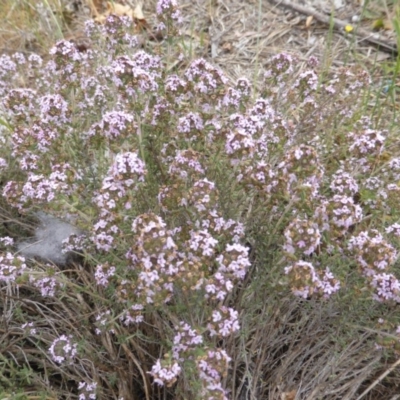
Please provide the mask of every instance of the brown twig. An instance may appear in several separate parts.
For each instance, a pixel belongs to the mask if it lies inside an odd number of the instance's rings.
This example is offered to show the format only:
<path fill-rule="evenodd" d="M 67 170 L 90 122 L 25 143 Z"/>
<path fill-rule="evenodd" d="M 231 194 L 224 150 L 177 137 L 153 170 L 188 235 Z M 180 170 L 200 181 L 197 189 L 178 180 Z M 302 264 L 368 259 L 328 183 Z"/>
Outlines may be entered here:
<path fill-rule="evenodd" d="M 399 359 L 394 363 L 383 373 L 360 395 L 357 399 L 358 400 L 360 400 L 367 394 L 378 384 L 388 375 L 400 364 L 400 359 Z"/>
<path fill-rule="evenodd" d="M 142 377 L 145 392 L 145 396 L 146 400 L 150 400 L 150 395 L 149 384 L 147 376 L 143 369 L 142 369 L 139 361 L 130 350 L 128 346 L 124 343 L 122 343 L 122 346 L 125 351 L 127 355 L 135 365 L 139 371 Z"/>
<path fill-rule="evenodd" d="M 277 5 L 282 5 L 290 8 L 302 14 L 313 17 L 317 20 L 323 23 L 328 25 L 332 22 L 334 27 L 340 31 L 338 32 L 344 32 L 345 26 L 352 25 L 347 22 L 340 20 L 336 18 L 332 18 L 319 12 L 312 8 L 293 3 L 289 0 L 270 0 Z M 384 41 L 376 38 L 373 33 L 359 27 L 358 27 L 351 33 L 359 37 L 363 40 L 372 44 L 380 48 L 380 50 L 396 55 L 398 54 L 398 46 L 394 43 L 387 43 Z"/>

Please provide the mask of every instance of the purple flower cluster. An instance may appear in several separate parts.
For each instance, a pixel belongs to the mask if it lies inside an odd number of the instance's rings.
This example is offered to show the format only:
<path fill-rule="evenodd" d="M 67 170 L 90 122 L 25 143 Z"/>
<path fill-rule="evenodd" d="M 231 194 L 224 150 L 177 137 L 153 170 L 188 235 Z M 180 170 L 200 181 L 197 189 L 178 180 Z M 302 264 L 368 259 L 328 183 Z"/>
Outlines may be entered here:
<path fill-rule="evenodd" d="M 109 285 L 109 281 L 111 277 L 115 275 L 115 270 L 117 269 L 113 266 L 111 266 L 107 263 L 105 264 L 99 265 L 96 267 L 96 271 L 94 275 L 97 285 L 106 287 Z"/>
<path fill-rule="evenodd" d="M 28 322 L 30 323 L 24 323 L 21 327 L 28 336 L 35 336 L 37 334 L 37 330 L 34 326 L 34 323 L 32 322 Z"/>
<path fill-rule="evenodd" d="M 212 316 L 212 321 L 208 325 L 208 330 L 210 331 L 210 335 L 213 336 L 218 335 L 222 337 L 226 337 L 239 330 L 240 326 L 238 320 L 238 313 L 236 310 L 224 306 L 220 306 L 219 309 L 213 311 Z"/>
<path fill-rule="evenodd" d="M 295 263 L 285 268 L 285 273 L 288 275 L 292 292 L 297 296 L 305 298 L 309 298 L 313 296 L 318 296 L 326 299 L 336 292 L 340 289 L 340 282 L 335 278 L 328 268 L 324 271 L 316 271 L 312 263 L 303 261 L 298 261 Z"/>
<path fill-rule="evenodd" d="M 353 197 L 341 195 L 334 195 L 331 199 L 323 198 L 319 199 L 319 204 L 315 207 L 314 216 L 315 221 L 318 223 L 322 232 L 326 231 L 330 233 L 332 238 L 339 238 L 346 234 L 352 226 L 358 223 L 362 220 L 363 216 L 362 207 L 355 203 Z"/>
<path fill-rule="evenodd" d="M 81 400 L 94 400 L 98 397 L 96 397 L 96 393 L 97 383 L 95 382 L 90 383 L 86 382 L 80 382 L 78 386 L 78 390 L 80 391 L 78 399 Z"/>
<path fill-rule="evenodd" d="M 19 256 L 15 256 L 9 252 L 0 255 L 0 282 L 6 282 L 15 283 L 18 277 L 22 275 L 27 268 L 24 257 Z"/>
<path fill-rule="evenodd" d="M 157 16 L 159 20 L 158 30 L 162 31 L 166 30 L 168 35 L 171 36 L 177 35 L 179 32 L 178 26 L 182 23 L 182 16 L 178 6 L 177 0 L 158 0 L 157 4 L 156 9 Z"/>
<path fill-rule="evenodd" d="M 234 244 L 230 245 L 228 244 L 225 250 L 224 254 L 219 255 L 216 259 L 218 266 L 217 270 L 207 281 L 205 288 L 207 298 L 220 301 L 225 299 L 227 295 L 245 276 L 248 269 L 251 264 L 248 258 L 248 248 L 239 244 Z M 222 319 L 221 324 L 225 323 Z M 226 316 L 226 312 L 222 314 Z M 232 317 L 232 312 L 230 317 Z"/>
<path fill-rule="evenodd" d="M 57 280 L 54 276 L 37 276 L 33 274 L 31 274 L 29 280 L 32 285 L 40 290 L 42 296 L 44 297 L 48 296 L 49 297 L 54 297 L 56 293 L 56 291 L 62 287 L 63 285 L 59 282 Z"/>
<path fill-rule="evenodd" d="M 224 389 L 221 381 L 226 375 L 231 358 L 230 358 L 225 351 L 220 349 L 214 350 L 207 349 L 205 355 L 197 357 L 196 362 L 197 368 L 199 372 L 199 377 L 202 383 L 202 393 L 203 398 L 219 400 L 228 400 L 228 393 Z"/>
<path fill-rule="evenodd" d="M 157 360 L 157 361 L 149 373 L 153 377 L 154 383 L 155 383 L 161 386 L 165 385 L 168 387 L 172 386 L 176 381 L 181 371 L 181 368 L 177 362 L 171 364 L 167 363 Z"/>
<path fill-rule="evenodd" d="M 228 80 L 221 70 L 212 65 L 204 59 L 197 59 L 192 62 L 185 73 L 185 77 L 188 83 L 188 88 L 194 98 L 196 93 L 198 93 L 198 97 L 203 98 L 201 97 L 211 96 L 211 100 L 215 101 L 218 98 L 223 98 L 225 91 L 225 85 L 228 81 Z"/>
<path fill-rule="evenodd" d="M 112 111 L 106 113 L 102 116 L 102 120 L 98 123 L 94 124 L 91 128 L 88 133 L 89 136 L 95 136 L 104 137 L 108 139 L 110 144 L 115 139 L 122 137 L 124 139 L 135 133 L 135 128 L 134 119 L 133 115 L 120 111 Z"/>
<path fill-rule="evenodd" d="M 76 253 L 81 254 L 83 253 L 85 249 L 89 247 L 89 240 L 87 236 L 88 235 L 82 234 L 81 235 L 71 234 L 67 239 L 63 240 L 62 245 L 62 253 L 66 254 L 67 253 Z"/>
<path fill-rule="evenodd" d="M 400 225 L 399 223 L 395 223 L 386 228 L 386 233 L 388 234 L 392 234 L 397 237 L 400 237 Z"/>
<path fill-rule="evenodd" d="M 384 239 L 379 231 L 374 229 L 369 231 L 362 231 L 356 236 L 351 237 L 348 244 L 348 249 L 355 259 L 362 273 L 375 291 L 374 298 L 380 301 L 393 300 L 400 303 L 400 281 L 392 274 L 388 273 L 389 269 L 393 266 L 397 259 L 398 253 L 396 249 Z"/>
<path fill-rule="evenodd" d="M 177 255 L 173 232 L 167 230 L 165 222 L 158 216 L 154 214 L 145 214 L 136 218 L 132 225 L 132 230 L 135 235 L 133 241 L 135 243 L 126 256 L 130 261 L 133 269 L 138 272 L 138 277 L 135 292 L 140 304 L 163 304 L 168 302 L 173 295 L 174 281 L 180 270 L 177 261 Z"/>
<path fill-rule="evenodd" d="M 357 193 L 359 189 L 357 182 L 351 174 L 343 170 L 339 169 L 335 173 L 332 177 L 330 185 L 331 190 L 338 195 L 342 195 L 350 197 Z"/>
<path fill-rule="evenodd" d="M 138 324 L 142 322 L 143 322 L 144 318 L 143 314 L 144 306 L 141 304 L 135 304 L 125 309 L 120 317 L 120 321 L 126 326 L 128 326 L 134 324 Z M 122 290 L 124 290 L 123 286 L 124 280 L 121 284 Z M 128 297 L 126 292 L 124 297 Z"/>
<path fill-rule="evenodd" d="M 95 318 L 95 326 L 96 324 L 95 333 L 98 335 L 103 334 L 101 333 L 105 332 L 115 333 L 115 330 L 111 327 L 112 325 L 112 317 L 111 312 L 112 311 L 108 310 L 107 311 L 99 313 Z"/>
<path fill-rule="evenodd" d="M 172 355 L 174 360 L 181 362 L 193 356 L 193 351 L 203 343 L 203 337 L 196 330 L 191 328 L 190 325 L 184 322 L 180 322 L 179 326 L 175 327 L 175 335 L 173 340 Z"/>
<path fill-rule="evenodd" d="M 297 252 L 301 254 L 302 253 L 308 256 L 312 254 L 317 248 L 321 242 L 321 234 L 317 224 L 310 220 L 296 218 L 291 222 L 285 230 L 284 235 L 286 240 L 283 247 L 285 251 L 291 254 L 295 254 Z"/>
<path fill-rule="evenodd" d="M 29 172 L 25 183 L 14 181 L 9 181 L 5 186 L 3 190 L 3 195 L 10 204 L 22 210 L 30 207 L 35 204 L 51 203 L 59 193 L 67 193 L 71 190 L 68 182 L 71 176 L 70 172 L 73 173 L 69 164 L 54 164 L 51 172 L 48 177 L 42 174 L 37 174 Z M 21 160 L 21 169 L 36 169 L 36 161 L 39 159 L 34 156 L 30 158 L 26 157 Z"/>
<path fill-rule="evenodd" d="M 71 363 L 77 354 L 77 344 L 73 340 L 72 336 L 61 335 L 60 337 L 54 340 L 49 349 L 50 355 L 53 361 L 59 364 L 67 363 Z"/>
<path fill-rule="evenodd" d="M 102 250 L 108 252 L 113 248 L 115 239 L 121 231 L 116 222 L 118 210 L 129 210 L 132 206 L 132 193 L 138 189 L 141 182 L 143 182 L 146 174 L 146 168 L 144 162 L 138 157 L 137 153 L 131 152 L 117 154 L 113 163 L 109 169 L 107 175 L 103 180 L 102 186 L 94 201 L 99 210 L 99 218 L 93 227 L 93 233 L 92 240 L 98 250 Z"/>
<path fill-rule="evenodd" d="M 213 399 L 227 399 L 226 394 L 221 382 L 222 378 L 226 376 L 231 359 L 224 350 L 218 349 L 212 350 L 206 347 L 205 351 L 201 350 L 201 355 L 198 355 L 204 341 L 202 336 L 188 324 L 184 322 L 175 327 L 175 335 L 173 340 L 172 355 L 170 359 L 167 357 L 163 360 L 157 360 L 150 373 L 154 377 L 154 382 L 161 386 L 164 385 L 170 386 L 175 383 L 182 370 L 179 363 L 186 362 L 194 362 L 202 385 L 201 391 L 204 398 Z M 220 311 L 213 312 L 213 320 L 219 327 L 221 336 L 226 337 L 233 331 L 238 330 L 237 313 L 233 310 L 221 306 Z M 230 314 L 231 323 L 230 326 L 225 322 L 225 328 L 218 323 L 223 319 L 221 314 Z M 211 335 L 218 333 L 209 328 Z"/>

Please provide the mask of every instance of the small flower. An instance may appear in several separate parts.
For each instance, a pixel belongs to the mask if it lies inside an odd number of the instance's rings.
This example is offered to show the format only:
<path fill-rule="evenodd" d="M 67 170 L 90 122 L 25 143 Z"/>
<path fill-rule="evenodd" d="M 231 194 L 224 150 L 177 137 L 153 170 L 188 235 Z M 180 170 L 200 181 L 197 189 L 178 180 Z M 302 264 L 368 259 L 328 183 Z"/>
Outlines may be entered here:
<path fill-rule="evenodd" d="M 397 237 L 400 237 L 400 225 L 399 223 L 395 223 L 390 226 L 386 228 L 386 233 L 391 234 L 392 234 Z"/>
<path fill-rule="evenodd" d="M 40 98 L 39 101 L 40 117 L 43 123 L 52 123 L 56 125 L 56 126 L 60 126 L 69 122 L 68 113 L 69 115 L 68 103 L 58 94 L 53 95 L 46 95 Z"/>
<path fill-rule="evenodd" d="M 130 114 L 120 111 L 112 111 L 104 114 L 102 120 L 91 128 L 88 133 L 89 136 L 93 136 L 97 134 L 100 136 L 103 136 L 111 140 L 116 139 L 121 136 L 125 138 L 130 135 L 134 134 L 135 130 L 134 117 Z"/>
<path fill-rule="evenodd" d="M 26 333 L 27 334 L 31 336 L 31 335 L 35 335 L 37 334 L 37 330 L 38 329 L 34 328 L 34 323 L 32 322 L 21 325 L 21 327 Z"/>
<path fill-rule="evenodd" d="M 49 276 L 37 276 L 32 274 L 29 278 L 30 283 L 35 287 L 39 289 L 43 297 L 54 297 L 57 290 L 65 285 L 57 281 L 56 277 L 52 275 L 53 268 L 50 265 Z"/>
<path fill-rule="evenodd" d="M 106 287 L 109 285 L 109 281 L 111 277 L 115 275 L 116 268 L 114 266 L 110 266 L 107 262 L 107 264 L 99 265 L 96 267 L 95 278 L 97 285 Z"/>
<path fill-rule="evenodd" d="M 80 382 L 78 386 L 78 389 L 80 392 L 78 399 L 81 400 L 96 400 L 96 393 L 97 383 L 95 382 L 90 383 L 86 382 Z"/>
<path fill-rule="evenodd" d="M 222 337 L 226 337 L 239 330 L 240 326 L 238 320 L 238 312 L 232 308 L 228 308 L 224 306 L 220 306 L 219 309 L 213 311 L 211 321 L 207 327 L 210 332 L 210 335 L 213 336 L 218 335 Z"/>
<path fill-rule="evenodd" d="M 199 372 L 199 376 L 202 384 L 202 398 L 215 399 L 228 400 L 227 392 L 222 385 L 222 379 L 226 376 L 231 359 L 223 349 L 208 349 L 205 355 L 198 356 L 196 359 L 196 365 Z"/>
<path fill-rule="evenodd" d="M 190 325 L 182 321 L 181 320 L 179 326 L 175 327 L 175 335 L 173 341 L 172 355 L 175 360 L 179 361 L 183 361 L 191 356 L 196 348 L 203 343 L 203 338 L 201 334 L 199 334 L 197 330 L 192 328 Z"/>
<path fill-rule="evenodd" d="M 166 385 L 168 387 L 172 386 L 176 381 L 181 371 L 181 368 L 177 362 L 175 362 L 172 364 L 167 364 L 166 362 L 162 362 L 158 359 L 155 365 L 154 364 L 149 374 L 154 378 L 154 382 L 160 386 Z"/>
<path fill-rule="evenodd" d="M 134 304 L 129 308 L 124 310 L 123 314 L 120 317 L 121 322 L 126 326 L 129 326 L 133 324 L 138 324 L 142 322 L 143 322 L 144 318 L 142 314 L 142 310 L 144 309 L 144 306 L 140 304 Z"/>
<path fill-rule="evenodd" d="M 16 283 L 17 278 L 23 274 L 27 267 L 25 263 L 25 258 L 20 256 L 15 256 L 8 252 L 0 256 L 0 281 L 7 282 Z"/>
<path fill-rule="evenodd" d="M 348 245 L 348 249 L 353 252 L 354 255 L 358 264 L 362 269 L 366 276 L 372 276 L 375 272 L 380 273 L 384 270 L 388 269 L 397 259 L 397 251 L 392 245 L 386 242 L 381 234 L 376 230 L 372 230 L 370 231 L 363 231 L 357 236 L 352 236 L 349 241 Z"/>
<path fill-rule="evenodd" d="M 340 289 L 340 282 L 336 279 L 328 268 L 323 272 L 315 270 L 313 264 L 305 261 L 299 261 L 285 268 L 285 274 L 290 278 L 290 284 L 293 294 L 300 297 L 308 298 L 314 295 L 320 296 L 324 298 L 328 298 Z"/>
<path fill-rule="evenodd" d="M 59 338 L 55 339 L 49 349 L 49 352 L 52 358 L 56 363 L 61 364 L 65 362 L 71 363 L 77 354 L 77 344 L 73 342 L 73 339 L 71 335 L 67 336 L 62 334 Z"/>
<path fill-rule="evenodd" d="M 321 234 L 319 230 L 318 225 L 314 222 L 310 220 L 304 220 L 297 218 L 293 220 L 285 230 L 284 234 L 286 241 L 283 247 L 285 251 L 291 254 L 302 253 L 309 256 L 314 252 L 319 245 L 321 240 Z"/>
<path fill-rule="evenodd" d="M 166 29 L 166 25 L 169 25 L 169 35 L 175 35 L 179 33 L 175 26 L 176 25 L 180 25 L 183 21 L 182 16 L 179 9 L 178 10 L 178 5 L 176 0 L 158 0 L 157 4 L 156 9 L 157 16 L 160 22 L 159 27 L 158 25 L 158 30 L 162 30 Z"/>
<path fill-rule="evenodd" d="M 400 304 L 400 281 L 392 274 L 383 273 L 374 274 L 371 278 L 371 287 L 375 289 L 375 292 L 373 296 L 374 299 L 380 302 L 384 302 L 389 300 L 393 300 Z"/>

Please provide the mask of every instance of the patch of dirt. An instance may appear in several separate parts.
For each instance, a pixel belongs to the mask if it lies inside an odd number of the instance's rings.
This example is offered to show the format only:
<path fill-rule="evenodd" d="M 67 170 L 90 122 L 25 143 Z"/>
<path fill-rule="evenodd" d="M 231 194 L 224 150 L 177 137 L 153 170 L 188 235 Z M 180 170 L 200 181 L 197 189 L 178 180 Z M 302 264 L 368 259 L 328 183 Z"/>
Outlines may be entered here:
<path fill-rule="evenodd" d="M 325 68 L 329 68 L 333 72 L 344 65 L 359 63 L 371 71 L 377 69 L 376 65 L 383 61 L 396 59 L 397 51 L 395 28 L 395 21 L 400 9 L 395 1 L 387 0 L 378 0 L 367 6 L 360 0 L 226 0 L 193 0 L 178 2 L 184 19 L 181 31 L 184 35 L 182 46 L 191 51 L 193 57 L 202 57 L 221 68 L 233 81 L 244 76 L 254 82 L 258 73 L 271 57 L 281 52 L 287 52 L 305 61 L 311 56 L 317 57 Z M 144 3 L 142 9 L 148 28 L 143 37 L 144 45 L 155 46 L 149 41 L 156 36 L 157 17 L 155 13 L 157 0 L 151 0 Z M 80 37 L 85 16 L 81 15 L 71 26 L 67 38 Z M 120 0 L 121 5 L 128 6 L 133 10 L 138 4 L 132 0 Z M 97 0 L 95 4 L 99 14 L 106 9 L 105 1 Z M 379 85 L 382 70 L 372 77 Z"/>
<path fill-rule="evenodd" d="M 305 60 L 312 55 L 323 61 L 323 66 L 335 68 L 345 64 L 359 62 L 371 65 L 377 62 L 395 57 L 397 52 L 395 28 L 400 9 L 395 0 L 376 0 L 365 5 L 363 0 L 208 0 L 178 1 L 184 20 L 182 31 L 194 50 L 194 56 L 201 56 L 224 69 L 231 78 L 236 80 L 240 76 L 252 77 L 254 70 L 267 61 L 271 56 L 283 51 L 296 55 Z M 80 0 L 82 11 L 79 7 L 72 12 L 69 7 L 57 8 L 57 2 L 49 2 L 51 10 L 38 7 L 34 2 L 26 2 L 3 0 L 3 29 L 0 29 L 0 52 L 25 51 L 29 52 L 43 50 L 46 44 L 38 42 L 37 34 L 29 32 L 29 18 L 35 17 L 41 24 L 41 28 L 47 39 L 49 48 L 60 35 L 59 31 L 50 36 L 49 29 L 62 28 L 62 35 L 67 38 L 82 37 L 83 24 L 90 14 L 94 19 L 107 10 L 107 0 Z M 157 0 L 145 1 L 142 7 L 144 16 L 153 34 L 157 23 L 155 13 Z M 121 5 L 134 10 L 138 3 L 133 0 L 120 0 Z M 64 0 L 64 4 L 73 0 Z M 60 22 L 57 28 L 56 19 Z"/>

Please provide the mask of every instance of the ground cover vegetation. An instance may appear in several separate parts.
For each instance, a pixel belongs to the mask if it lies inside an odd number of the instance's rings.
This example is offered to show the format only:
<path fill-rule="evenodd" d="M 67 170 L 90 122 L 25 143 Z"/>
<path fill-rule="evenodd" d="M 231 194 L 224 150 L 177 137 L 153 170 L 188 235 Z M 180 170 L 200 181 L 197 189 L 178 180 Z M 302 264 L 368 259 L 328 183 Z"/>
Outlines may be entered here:
<path fill-rule="evenodd" d="M 389 373 L 399 364 L 400 334 L 400 290 L 398 252 L 400 244 L 400 149 L 396 115 L 389 119 L 379 107 L 370 107 L 373 86 L 368 72 L 356 66 L 344 67 L 333 73 L 321 68 L 315 56 L 303 62 L 288 54 L 277 54 L 261 67 L 252 83 L 244 77 L 232 82 L 223 71 L 204 59 L 192 57 L 180 43 L 181 10 L 175 0 L 160 0 L 157 5 L 158 29 L 164 39 L 153 53 L 140 48 L 131 19 L 109 15 L 102 26 L 88 20 L 84 28 L 91 46 L 83 50 L 68 40 L 57 41 L 47 57 L 19 53 L 0 56 L 1 204 L 0 308 L 1 312 L 0 393 L 3 399 L 327 399 L 388 398 L 398 392 L 399 378 Z M 59 264 L 24 258 L 15 250 L 23 232 L 28 236 L 38 211 L 69 221 L 80 230 L 64 242 L 64 252 L 74 255 L 69 263 Z"/>

